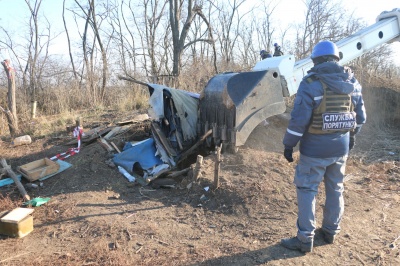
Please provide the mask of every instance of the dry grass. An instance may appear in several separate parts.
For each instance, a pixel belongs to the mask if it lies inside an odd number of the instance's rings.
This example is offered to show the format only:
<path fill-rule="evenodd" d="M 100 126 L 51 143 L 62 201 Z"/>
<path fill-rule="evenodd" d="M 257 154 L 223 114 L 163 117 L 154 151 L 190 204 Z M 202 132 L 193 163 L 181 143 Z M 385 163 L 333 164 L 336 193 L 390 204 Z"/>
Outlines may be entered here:
<path fill-rule="evenodd" d="M 5 195 L 0 194 L 0 212 L 7 211 L 21 206 L 23 201 L 22 200 L 21 198 L 12 198 L 8 195 L 4 196 Z"/>
<path fill-rule="evenodd" d="M 84 91 L 74 87 L 64 88 L 66 87 L 52 88 L 38 92 L 37 99 L 36 119 L 31 119 L 31 98 L 21 91 L 17 91 L 17 107 L 20 135 L 28 134 L 32 136 L 44 136 L 65 128 L 65 126 L 73 124 L 77 117 L 89 113 L 97 115 L 111 109 L 121 112 L 139 110 L 148 108 L 148 102 L 149 94 L 147 88 L 137 85 L 123 87 L 116 87 L 108 89 L 104 99 L 101 101 L 95 101 Z M 9 131 L 5 115 L 1 112 L 0 117 L 0 136 L 7 135 Z M 7 90 L 1 89 L 0 95 L 5 95 Z M 7 104 L 3 100 L 0 104 L 6 108 Z"/>

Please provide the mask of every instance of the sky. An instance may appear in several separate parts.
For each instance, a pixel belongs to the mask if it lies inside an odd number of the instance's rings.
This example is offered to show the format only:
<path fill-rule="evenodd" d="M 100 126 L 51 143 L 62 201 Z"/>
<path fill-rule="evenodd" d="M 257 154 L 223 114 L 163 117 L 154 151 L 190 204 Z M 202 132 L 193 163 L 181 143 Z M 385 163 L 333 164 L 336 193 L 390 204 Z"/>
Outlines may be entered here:
<path fill-rule="evenodd" d="M 384 11 L 389 11 L 395 8 L 400 8 L 400 0 L 343 0 L 342 3 L 346 10 L 350 12 L 354 11 L 355 17 L 361 17 L 369 26 L 376 22 L 376 19 L 379 14 Z M 305 9 L 304 0 L 271 0 L 277 3 L 274 13 L 274 17 L 280 18 L 276 21 L 282 26 L 283 30 L 286 25 L 297 23 L 304 20 L 304 15 Z M 6 28 L 13 28 L 20 23 L 27 21 L 26 17 L 28 14 L 25 0 L 0 0 L 0 25 Z M 59 31 L 63 31 L 63 23 L 61 15 L 63 0 L 43 0 L 41 10 L 45 12 L 46 16 L 52 22 L 52 27 L 57 27 Z M 395 63 L 400 66 L 400 42 L 397 42 L 389 45 L 395 50 L 394 58 Z M 66 50 L 64 45 L 55 45 L 50 49 L 54 53 L 60 53 Z M 3 58 L 5 50 L 0 50 L 0 56 Z M 253 0 L 248 0 L 248 4 L 251 4 Z M 61 41 L 65 42 L 66 39 Z"/>

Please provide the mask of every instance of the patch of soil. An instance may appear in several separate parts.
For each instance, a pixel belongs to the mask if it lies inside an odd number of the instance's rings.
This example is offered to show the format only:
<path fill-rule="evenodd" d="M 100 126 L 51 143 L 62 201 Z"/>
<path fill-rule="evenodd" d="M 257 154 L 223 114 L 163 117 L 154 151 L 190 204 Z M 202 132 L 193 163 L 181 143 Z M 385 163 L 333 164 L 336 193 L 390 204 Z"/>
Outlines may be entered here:
<path fill-rule="evenodd" d="M 400 265 L 399 241 L 400 215 L 400 178 L 399 147 L 387 150 L 378 158 L 369 157 L 371 144 L 376 151 L 383 143 L 375 141 L 367 123 L 357 140 L 357 144 L 348 161 L 345 189 L 345 211 L 342 223 L 342 231 L 334 245 L 326 245 L 319 234 L 316 235 L 314 252 L 306 255 L 280 247 L 281 238 L 294 236 L 296 232 L 297 203 L 293 179 L 295 163 L 288 164 L 282 154 L 282 138 L 288 122 L 288 114 L 270 118 L 255 128 L 245 145 L 235 154 L 223 154 L 220 169 L 220 188 L 213 190 L 215 154 L 205 156 L 199 182 L 192 182 L 188 176 L 174 188 L 154 188 L 131 183 L 114 168 L 105 163 L 111 157 L 97 142 L 84 146 L 79 154 L 66 159 L 73 166 L 65 171 L 43 181 L 43 186 L 27 191 L 31 197 L 50 197 L 51 201 L 34 209 L 34 230 L 24 238 L 18 239 L 2 236 L 0 240 L 0 264 L 7 265 L 222 265 Z M 19 165 L 64 151 L 69 148 L 45 138 L 37 140 L 28 146 L 13 147 L 6 142 L 0 143 L 0 153 L 14 169 Z M 11 209 L 22 204 L 16 185 L 0 188 L 1 195 L 0 202 L 1 210 Z M 316 207 L 319 227 L 324 203 L 324 188 L 321 184 Z M 400 132 L 385 131 L 388 140 Z M 298 160 L 298 150 L 293 156 Z"/>

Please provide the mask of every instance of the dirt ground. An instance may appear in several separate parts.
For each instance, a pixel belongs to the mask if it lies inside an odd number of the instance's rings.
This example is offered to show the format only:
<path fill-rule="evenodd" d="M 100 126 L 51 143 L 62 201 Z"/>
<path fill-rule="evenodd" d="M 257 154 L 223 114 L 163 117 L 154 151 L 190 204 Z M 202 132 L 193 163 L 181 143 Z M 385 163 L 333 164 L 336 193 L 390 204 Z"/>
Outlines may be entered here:
<path fill-rule="evenodd" d="M 282 238 L 294 236 L 297 209 L 295 189 L 293 179 L 295 163 L 290 164 L 283 158 L 281 141 L 288 122 L 288 114 L 268 118 L 268 125 L 261 124 L 253 131 L 245 145 L 235 154 L 223 154 L 220 169 L 220 188 L 212 190 L 214 175 L 214 153 L 206 156 L 199 181 L 191 184 L 187 177 L 174 188 L 156 188 L 129 183 L 116 169 L 107 165 L 108 153 L 97 142 L 84 146 L 79 154 L 66 159 L 73 167 L 43 181 L 43 186 L 27 190 L 31 197 L 51 197 L 50 201 L 40 207 L 34 207 L 34 230 L 24 238 L 0 237 L 0 265 L 211 265 L 400 265 L 400 173 L 398 131 L 378 128 L 370 124 L 365 125 L 349 158 L 345 187 L 345 209 L 341 233 L 334 245 L 326 245 L 319 234 L 316 235 L 314 252 L 306 255 L 283 248 L 279 243 Z M 35 139 L 32 145 L 13 147 L 7 142 L 0 143 L 0 153 L 14 169 L 19 165 L 64 151 L 63 139 Z M 22 201 L 14 184 L 0 189 L 0 211 L 20 206 Z M 317 219 L 320 226 L 324 201 L 324 190 L 321 184 L 317 202 Z M 295 161 L 299 157 L 296 150 Z"/>

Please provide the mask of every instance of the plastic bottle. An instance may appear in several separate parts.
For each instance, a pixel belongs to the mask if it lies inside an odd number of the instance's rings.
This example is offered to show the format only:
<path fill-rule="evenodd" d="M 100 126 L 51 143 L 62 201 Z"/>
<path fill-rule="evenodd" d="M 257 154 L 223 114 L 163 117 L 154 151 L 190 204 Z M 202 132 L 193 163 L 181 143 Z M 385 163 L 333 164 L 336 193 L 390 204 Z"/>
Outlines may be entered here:
<path fill-rule="evenodd" d="M 21 136 L 14 139 L 12 143 L 15 147 L 16 146 L 27 144 L 30 144 L 32 141 L 30 136 L 28 135 L 23 135 L 25 136 Z"/>
<path fill-rule="evenodd" d="M 118 167 L 119 172 L 123 174 L 129 181 L 129 182 L 133 182 L 135 181 L 135 177 L 134 177 L 127 172 L 123 167 L 119 166 Z"/>

